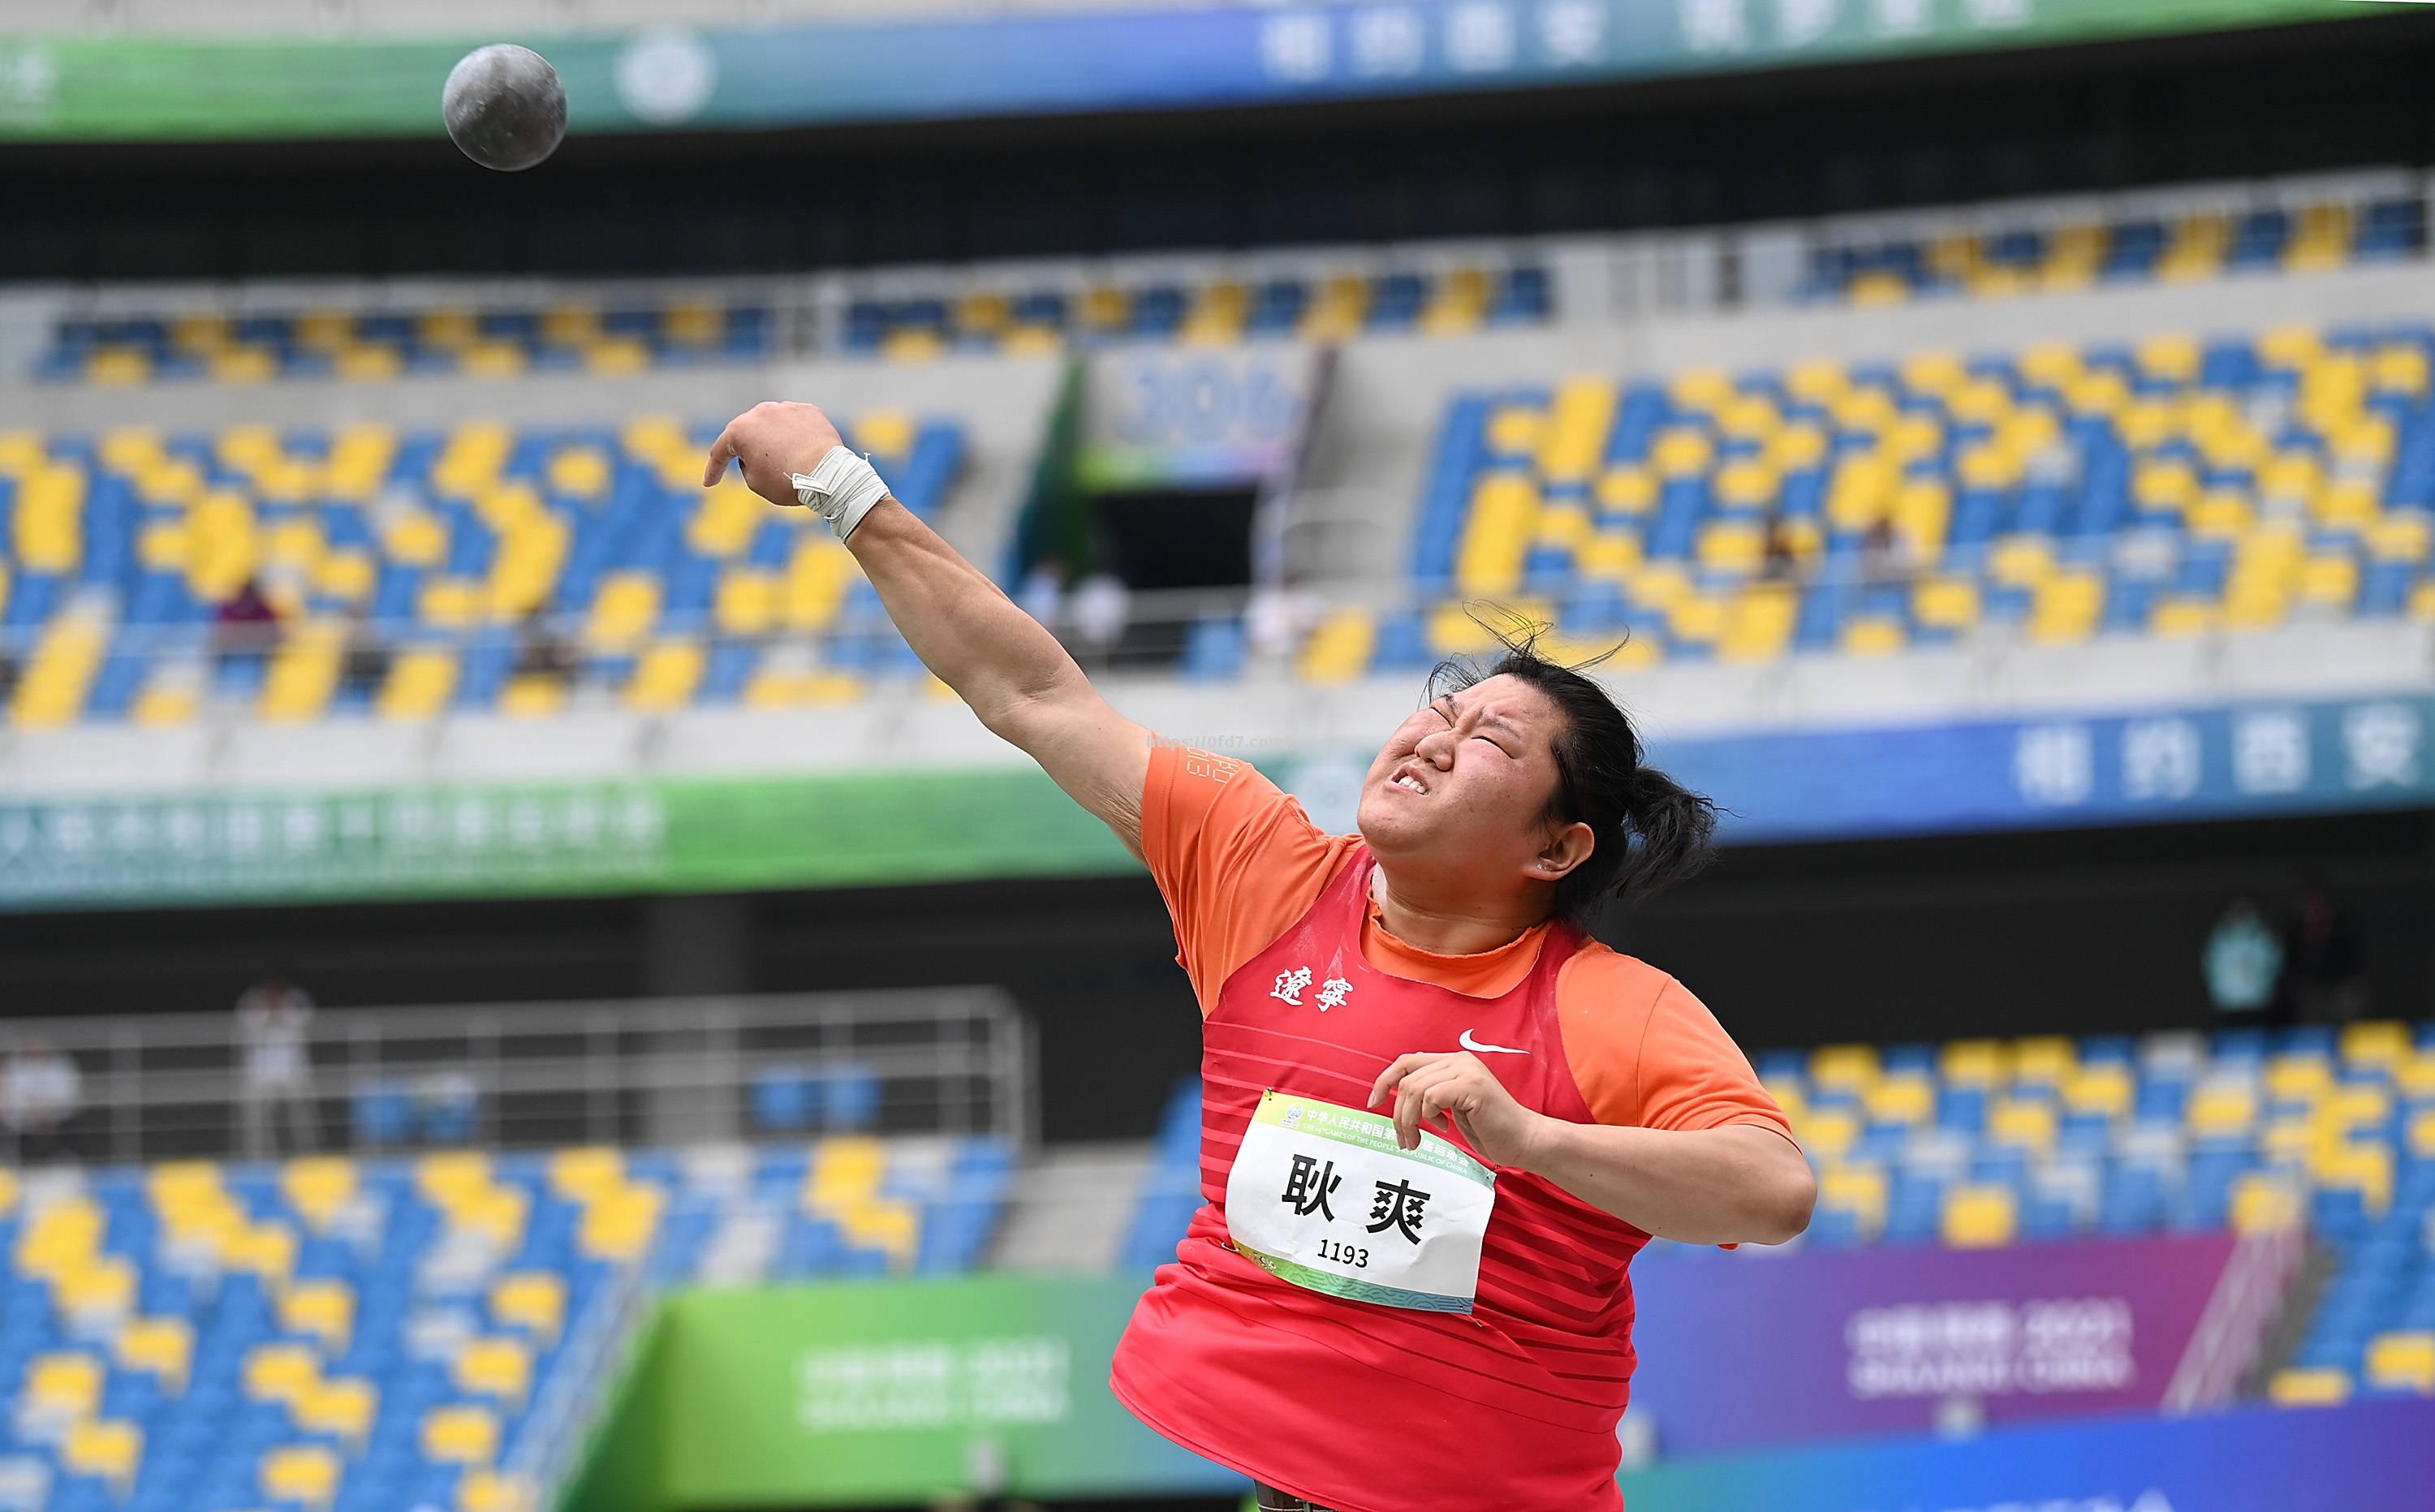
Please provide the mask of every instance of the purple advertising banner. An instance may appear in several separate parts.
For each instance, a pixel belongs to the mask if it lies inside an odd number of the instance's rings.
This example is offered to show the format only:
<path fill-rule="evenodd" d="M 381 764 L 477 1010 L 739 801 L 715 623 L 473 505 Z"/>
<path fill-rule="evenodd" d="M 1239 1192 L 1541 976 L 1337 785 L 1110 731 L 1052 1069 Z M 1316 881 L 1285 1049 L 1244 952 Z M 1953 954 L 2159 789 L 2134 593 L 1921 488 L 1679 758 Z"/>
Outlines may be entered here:
<path fill-rule="evenodd" d="M 1826 1436 L 1926 1433 L 1950 1403 L 1965 1403 L 1991 1423 L 2204 1404 L 2246 1355 L 2222 1336 L 2264 1314 L 2243 1297 L 2279 1285 L 2279 1271 L 2260 1265 L 2227 1234 L 2028 1244 L 1989 1250 L 1881 1246 L 1859 1250 L 1701 1252 L 1659 1246 L 1635 1262 L 1637 1370 L 1631 1411 L 1667 1458 Z"/>

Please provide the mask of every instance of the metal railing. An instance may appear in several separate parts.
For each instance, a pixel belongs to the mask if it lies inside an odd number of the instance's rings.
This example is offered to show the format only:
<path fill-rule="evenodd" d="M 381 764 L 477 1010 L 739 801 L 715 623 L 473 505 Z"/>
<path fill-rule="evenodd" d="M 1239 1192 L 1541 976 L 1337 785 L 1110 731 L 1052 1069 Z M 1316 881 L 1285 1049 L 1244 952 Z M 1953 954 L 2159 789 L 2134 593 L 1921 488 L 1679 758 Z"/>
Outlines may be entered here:
<path fill-rule="evenodd" d="M 1010 996 L 992 987 L 835 994 L 321 1010 L 306 1029 L 309 1100 L 321 1148 L 367 1150 L 454 1143 L 510 1147 L 719 1142 L 793 1132 L 761 1125 L 752 1106 L 756 1077 L 772 1072 L 862 1084 L 855 1126 L 882 1134 L 990 1134 L 1027 1143 L 1033 1134 L 1029 1031 Z M 74 1111 L 45 1148 L 64 1158 L 118 1161 L 240 1155 L 250 1099 L 245 1043 L 233 1014 L 171 1015 L 9 1021 L 0 1030 L 8 1068 L 51 1053 L 74 1061 L 81 1085 Z M 446 1108 L 447 1120 L 408 1124 L 390 1142 L 369 1136 L 363 1108 L 375 1097 Z"/>

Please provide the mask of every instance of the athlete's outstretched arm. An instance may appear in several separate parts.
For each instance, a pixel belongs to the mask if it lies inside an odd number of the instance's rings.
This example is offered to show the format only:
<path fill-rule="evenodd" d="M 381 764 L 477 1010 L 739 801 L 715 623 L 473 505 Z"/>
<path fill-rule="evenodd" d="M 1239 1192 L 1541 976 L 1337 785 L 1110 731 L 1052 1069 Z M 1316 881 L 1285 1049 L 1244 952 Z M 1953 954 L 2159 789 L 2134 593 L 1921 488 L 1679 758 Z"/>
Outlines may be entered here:
<path fill-rule="evenodd" d="M 898 629 L 924 663 L 963 699 L 989 730 L 1031 756 L 1068 795 L 1107 824 L 1134 855 L 1140 856 L 1140 806 L 1150 746 L 1148 731 L 1120 716 L 1096 691 L 1057 639 L 893 497 L 887 497 L 863 516 L 847 541 Z M 740 465 L 747 486 L 774 504 L 799 504 L 790 474 L 806 473 L 841 439 L 822 411 L 806 404 L 763 403 L 733 421 L 714 444 L 705 472 L 705 488 L 717 482 L 732 459 Z"/>

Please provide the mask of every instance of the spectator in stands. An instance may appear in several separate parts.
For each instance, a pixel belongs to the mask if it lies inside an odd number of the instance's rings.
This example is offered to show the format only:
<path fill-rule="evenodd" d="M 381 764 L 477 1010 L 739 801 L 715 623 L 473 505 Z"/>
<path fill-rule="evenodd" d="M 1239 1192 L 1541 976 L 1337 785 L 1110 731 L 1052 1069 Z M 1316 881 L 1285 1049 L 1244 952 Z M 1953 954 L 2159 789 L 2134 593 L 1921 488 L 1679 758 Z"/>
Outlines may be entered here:
<path fill-rule="evenodd" d="M 2229 902 L 2209 934 L 2202 954 L 2202 971 L 2212 1006 L 2220 1019 L 2245 1024 L 2272 1024 L 2288 1020 L 2288 1001 L 2283 988 L 2285 958 L 2284 944 L 2255 899 L 2243 895 Z"/>
<path fill-rule="evenodd" d="M 2355 920 L 2321 878 L 2304 880 L 2293 901 L 2284 941 L 2288 996 L 2292 1012 L 2301 1022 L 2340 1023 L 2359 1018 L 2367 997 L 2358 935 Z"/>
<path fill-rule="evenodd" d="M 315 1008 L 311 996 L 278 971 L 256 982 L 237 1000 L 236 1016 L 241 1053 L 240 1129 L 242 1150 L 250 1158 L 265 1158 L 277 1153 L 279 1122 L 285 1121 L 288 1153 L 308 1152 L 318 1144 L 318 1128 L 307 1035 Z"/>
<path fill-rule="evenodd" d="M 1908 542 L 1895 528 L 1891 520 L 1880 517 L 1867 531 L 1861 543 L 1861 563 L 1864 579 L 1874 586 L 1906 582 L 1913 573 L 1914 565 Z"/>
<path fill-rule="evenodd" d="M 571 645 L 557 631 L 543 610 L 537 608 L 525 616 L 520 627 L 518 649 L 513 670 L 515 677 L 541 676 L 564 681 L 572 679 L 578 669 L 578 660 Z"/>
<path fill-rule="evenodd" d="M 705 488 L 735 462 L 763 499 L 815 509 L 854 555 L 910 647 L 991 730 L 1028 755 L 1148 868 L 1163 895 L 1203 1017 L 1202 1145 L 1211 1197 L 1138 1308 L 1115 1353 L 1110 1385 L 1135 1416 L 1174 1441 L 1256 1477 L 1265 1506 L 1620 1509 L 1618 1433 L 1632 1357 L 1629 1261 L 1653 1234 L 1690 1244 L 1784 1243 L 1806 1228 L 1818 1185 L 1783 1113 L 1711 1012 L 1676 980 L 1588 936 L 1589 916 L 1694 874 L 1708 859 L 1715 807 L 1646 763 L 1640 735 L 1599 683 L 1510 636 L 1494 666 L 1452 668 L 1387 736 L 1361 784 L 1356 833 L 1329 834 L 1252 765 L 1159 738 L 1112 707 L 1056 641 L 907 507 L 813 405 L 763 404 L 728 425 L 710 451 Z M 927 922 L 942 943 L 960 926 L 944 912 Z"/>
<path fill-rule="evenodd" d="M 0 1106 L 20 1162 L 32 1163 L 74 1159 L 71 1125 L 81 1108 L 81 1074 L 74 1060 L 39 1037 L 24 1040 L 9 1057 L 0 1088 Z"/>
<path fill-rule="evenodd" d="M 339 691 L 343 696 L 370 698 L 387 677 L 390 654 L 386 642 L 373 626 L 367 606 L 358 604 L 350 614 L 347 638 L 341 659 Z"/>
<path fill-rule="evenodd" d="M 1037 560 L 1025 576 L 1017 594 L 1017 602 L 1032 618 L 1054 632 L 1062 632 L 1068 571 L 1062 557 L 1051 555 Z"/>
<path fill-rule="evenodd" d="M 1131 594 L 1124 581 L 1113 573 L 1102 570 L 1084 577 L 1075 588 L 1069 604 L 1075 638 L 1087 664 L 1104 666 L 1123 641 L 1131 620 Z"/>
<path fill-rule="evenodd" d="M 1763 544 L 1762 575 L 1766 579 L 1780 581 L 1791 578 L 1797 573 L 1798 561 L 1790 536 L 1779 510 L 1770 510 L 1766 522 Z"/>
<path fill-rule="evenodd" d="M 266 596 L 257 578 L 249 576 L 234 593 L 217 607 L 215 616 L 216 639 L 222 661 L 244 656 L 265 657 L 275 648 L 281 623 L 278 611 Z"/>

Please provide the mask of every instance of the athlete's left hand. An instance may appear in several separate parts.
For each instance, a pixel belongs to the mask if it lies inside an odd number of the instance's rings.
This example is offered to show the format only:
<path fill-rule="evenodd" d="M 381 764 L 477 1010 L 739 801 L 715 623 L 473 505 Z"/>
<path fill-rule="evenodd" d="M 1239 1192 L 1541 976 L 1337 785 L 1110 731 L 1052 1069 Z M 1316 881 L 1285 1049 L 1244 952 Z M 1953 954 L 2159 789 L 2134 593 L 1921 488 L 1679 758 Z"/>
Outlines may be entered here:
<path fill-rule="evenodd" d="M 1452 1126 L 1482 1160 L 1498 1166 L 1527 1169 L 1538 1130 L 1548 1121 L 1546 1116 L 1522 1106 L 1474 1053 L 1460 1052 L 1413 1053 L 1399 1057 L 1374 1083 L 1367 1106 L 1373 1108 L 1391 1093 L 1398 1145 L 1407 1150 L 1419 1147 L 1421 1125 L 1426 1121 Z"/>

